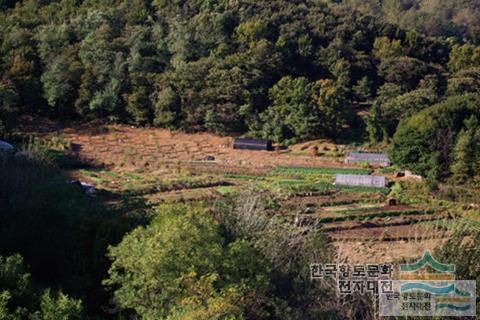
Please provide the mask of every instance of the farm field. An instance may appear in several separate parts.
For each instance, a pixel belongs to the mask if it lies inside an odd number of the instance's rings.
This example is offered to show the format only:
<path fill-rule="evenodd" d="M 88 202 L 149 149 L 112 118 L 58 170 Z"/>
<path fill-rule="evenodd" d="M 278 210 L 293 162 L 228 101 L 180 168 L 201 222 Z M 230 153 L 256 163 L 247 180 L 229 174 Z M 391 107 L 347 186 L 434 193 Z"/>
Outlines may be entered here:
<path fill-rule="evenodd" d="M 214 156 L 215 167 L 220 166 L 226 167 L 224 171 L 230 170 L 234 173 L 250 173 L 257 174 L 259 170 L 263 170 L 281 166 L 290 167 L 336 167 L 359 168 L 351 165 L 345 165 L 341 157 L 334 158 L 327 156 L 319 157 L 291 154 L 289 150 L 284 150 L 276 152 L 235 150 L 231 148 L 233 139 L 229 137 L 221 137 L 205 133 L 188 134 L 155 128 L 135 128 L 124 125 L 98 126 L 92 125 L 84 125 L 73 127 L 62 127 L 46 120 L 36 120 L 34 126 L 31 121 L 25 121 L 20 129 L 25 134 L 39 134 L 43 136 L 54 135 L 63 137 L 71 142 L 75 153 L 81 158 L 106 165 L 112 165 L 134 169 L 145 167 L 156 169 L 174 165 L 180 163 L 187 164 L 199 171 L 203 170 L 208 171 L 212 164 L 202 161 L 208 156 Z M 38 122 L 41 122 L 42 132 L 38 132 Z M 331 148 L 331 144 L 325 142 L 325 148 Z M 344 145 L 336 148 L 343 149 Z"/>
<path fill-rule="evenodd" d="M 370 168 L 357 165 L 344 165 L 342 157 L 314 156 L 287 150 L 276 152 L 233 150 L 231 146 L 232 139 L 208 134 L 187 134 L 158 129 L 138 129 L 126 126 L 56 128 L 52 126 L 43 126 L 50 129 L 40 133 L 25 125 L 23 134 L 32 133 L 45 137 L 60 136 L 71 144 L 70 156 L 91 163 L 90 167 L 66 169 L 71 177 L 94 185 L 100 194 L 120 194 L 139 199 L 147 209 L 164 202 L 190 202 L 201 201 L 213 203 L 220 199 L 230 197 L 252 188 L 273 196 L 278 204 L 274 213 L 285 217 L 299 228 L 307 230 L 312 225 L 320 225 L 330 237 L 338 251 L 338 257 L 346 257 L 353 262 L 392 262 L 420 255 L 425 248 L 433 248 L 447 238 L 449 218 L 443 213 L 424 204 L 411 204 L 386 205 L 390 188 L 348 187 L 336 186 L 332 184 L 335 174 L 381 174 L 392 170 Z M 344 151 L 344 146 L 333 147 L 331 143 L 325 148 Z M 204 161 L 206 156 L 214 156 L 214 161 Z M 290 150 L 298 150 L 300 146 L 292 146 Z"/>

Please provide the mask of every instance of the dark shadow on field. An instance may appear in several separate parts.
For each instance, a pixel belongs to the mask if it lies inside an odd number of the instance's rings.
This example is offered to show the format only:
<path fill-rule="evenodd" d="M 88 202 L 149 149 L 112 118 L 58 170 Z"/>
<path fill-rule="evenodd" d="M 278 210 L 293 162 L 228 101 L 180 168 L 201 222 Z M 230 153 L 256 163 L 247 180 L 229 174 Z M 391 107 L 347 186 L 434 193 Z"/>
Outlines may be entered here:
<path fill-rule="evenodd" d="M 87 314 L 102 314 L 102 310 L 110 305 L 111 294 L 102 285 L 102 280 L 106 278 L 110 263 L 106 255 L 109 246 L 118 244 L 125 234 L 140 226 L 148 224 L 150 219 L 145 202 L 138 197 L 128 197 L 121 193 L 101 191 L 94 195 L 90 195 L 77 186 L 67 183 L 71 176 L 58 168 L 59 164 L 53 166 L 43 159 L 32 156 L 25 157 L 0 154 L 0 255 L 5 256 L 20 254 L 28 267 L 33 281 L 49 287 L 61 289 L 65 294 L 83 299 Z M 68 161 L 78 161 L 74 166 L 89 166 L 76 158 Z M 63 168 L 72 168 L 71 162 Z"/>
<path fill-rule="evenodd" d="M 28 116 L 19 117 L 15 132 L 16 131 L 25 135 L 42 135 L 71 133 L 72 128 L 74 128 L 75 132 L 80 132 L 85 135 L 92 136 L 101 136 L 110 133 L 110 130 L 105 125 L 108 123 L 98 120 L 89 122 L 85 122 L 64 120 L 60 122 L 47 119 L 49 118 Z"/>

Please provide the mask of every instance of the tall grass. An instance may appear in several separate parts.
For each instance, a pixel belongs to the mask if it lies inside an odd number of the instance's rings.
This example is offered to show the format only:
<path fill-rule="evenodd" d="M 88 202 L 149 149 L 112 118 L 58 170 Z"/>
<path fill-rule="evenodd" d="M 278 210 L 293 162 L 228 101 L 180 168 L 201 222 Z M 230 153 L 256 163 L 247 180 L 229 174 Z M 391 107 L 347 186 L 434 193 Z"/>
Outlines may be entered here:
<path fill-rule="evenodd" d="M 25 146 L 24 150 L 17 152 L 16 154 L 8 152 L 0 152 L 0 208 L 2 204 L 8 205 L 14 198 L 19 199 L 27 199 L 31 196 L 33 191 L 45 180 L 54 176 L 52 168 L 53 163 L 46 150 L 43 146 L 35 143 L 30 143 Z"/>

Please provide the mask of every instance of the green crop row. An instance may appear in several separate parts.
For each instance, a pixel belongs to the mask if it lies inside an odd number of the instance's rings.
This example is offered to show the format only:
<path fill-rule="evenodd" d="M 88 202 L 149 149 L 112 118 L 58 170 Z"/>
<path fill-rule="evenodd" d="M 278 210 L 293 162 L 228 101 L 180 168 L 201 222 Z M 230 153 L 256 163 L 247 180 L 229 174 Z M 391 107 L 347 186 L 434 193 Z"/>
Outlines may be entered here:
<path fill-rule="evenodd" d="M 331 174 L 329 175 L 338 174 L 369 174 L 373 171 L 369 169 L 342 168 L 321 168 L 299 167 L 278 167 L 271 173 L 276 174 L 317 174 Z"/>
<path fill-rule="evenodd" d="M 361 186 L 352 186 L 334 185 L 330 183 L 321 182 L 314 185 L 316 191 L 323 191 L 334 190 L 339 191 L 358 192 L 377 193 L 388 194 L 390 191 L 390 189 L 386 187 L 382 188 L 371 187 Z"/>
<path fill-rule="evenodd" d="M 434 212 L 431 210 L 422 210 L 412 209 L 414 210 L 394 211 L 385 211 L 373 213 L 365 215 L 348 215 L 336 217 L 330 217 L 320 218 L 318 222 L 324 223 L 339 222 L 343 221 L 358 220 L 369 220 L 375 218 L 382 218 L 399 216 L 406 215 L 431 214 Z"/>
<path fill-rule="evenodd" d="M 367 212 L 371 210 L 381 209 L 383 207 L 381 206 L 374 206 L 372 207 L 366 207 L 358 208 L 344 209 L 336 210 L 333 212 L 347 214 L 353 213 L 356 213 Z"/>
<path fill-rule="evenodd" d="M 216 188 L 217 191 L 224 196 L 226 196 L 234 194 L 238 192 L 238 188 L 235 186 L 220 186 Z"/>
<path fill-rule="evenodd" d="M 441 227 L 448 230 L 462 230 L 468 232 L 480 232 L 480 223 L 479 221 L 475 221 L 470 219 L 463 218 L 459 220 L 439 220 L 426 222 L 424 223 L 426 226 L 437 227 Z"/>
<path fill-rule="evenodd" d="M 239 174 L 225 174 L 224 177 L 227 178 L 231 179 L 248 180 L 262 180 L 265 178 L 262 176 L 251 175 Z"/>
<path fill-rule="evenodd" d="M 383 174 L 390 174 L 395 172 L 397 170 L 393 167 L 388 167 L 380 169 L 380 172 Z"/>
<path fill-rule="evenodd" d="M 370 199 L 366 198 L 367 199 L 359 199 L 339 200 L 337 201 L 335 200 L 323 202 L 317 205 L 319 207 L 329 207 L 354 204 L 375 203 L 379 203 L 383 200 L 379 198 L 374 198 Z"/>

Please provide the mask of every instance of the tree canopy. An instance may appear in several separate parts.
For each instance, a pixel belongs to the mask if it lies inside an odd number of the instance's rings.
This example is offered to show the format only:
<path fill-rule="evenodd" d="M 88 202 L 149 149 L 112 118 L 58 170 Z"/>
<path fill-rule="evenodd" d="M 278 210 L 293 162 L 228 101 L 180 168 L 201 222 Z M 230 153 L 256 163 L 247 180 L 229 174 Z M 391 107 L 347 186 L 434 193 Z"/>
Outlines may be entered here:
<path fill-rule="evenodd" d="M 220 1 L 124 1 L 120 0 L 75 2 L 64 1 L 39 1 L 3 2 L 0 14 L 0 73 L 1 121 L 8 126 L 15 115 L 26 113 L 49 115 L 54 118 L 124 122 L 140 125 L 151 125 L 191 131 L 210 131 L 220 134 L 247 133 L 287 143 L 304 139 L 324 137 L 336 138 L 343 127 L 347 128 L 357 111 L 350 106 L 375 98 L 376 111 L 383 112 L 384 116 L 371 118 L 371 125 L 381 131 L 391 109 L 396 109 L 387 138 L 393 134 L 399 113 L 409 114 L 437 101 L 432 94 L 417 90 L 419 85 L 427 77 L 437 77 L 440 83 L 448 83 L 448 93 L 453 96 L 463 90 L 476 91 L 478 78 L 467 71 L 479 66 L 475 26 L 479 26 L 474 14 L 477 9 L 470 0 L 456 6 L 450 2 L 444 8 L 434 1 L 386 1 L 381 4 L 371 0 L 361 4 L 354 0 L 337 2 L 291 1 L 262 2 L 246 0 L 236 2 Z M 398 85 L 402 91 L 386 106 L 381 102 L 383 89 L 388 85 Z M 452 17 L 452 24 L 434 24 L 444 16 Z M 433 30 L 419 22 L 425 18 L 437 28 Z M 376 142 L 385 138 L 374 134 Z"/>

